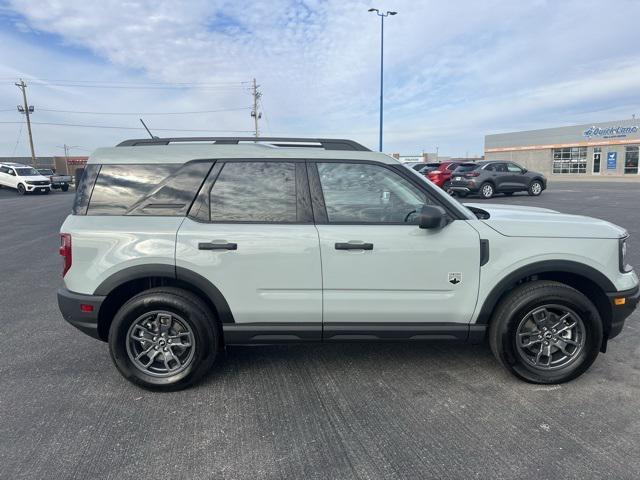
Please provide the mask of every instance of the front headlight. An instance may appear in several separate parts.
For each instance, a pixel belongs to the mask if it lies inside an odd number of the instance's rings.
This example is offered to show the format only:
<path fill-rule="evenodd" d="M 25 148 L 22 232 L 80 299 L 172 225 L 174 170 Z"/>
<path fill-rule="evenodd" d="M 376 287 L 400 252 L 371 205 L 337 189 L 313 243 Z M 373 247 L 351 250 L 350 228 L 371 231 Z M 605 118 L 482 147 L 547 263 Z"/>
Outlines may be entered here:
<path fill-rule="evenodd" d="M 33 181 L 27 181 L 24 183 L 30 184 L 28 185 L 33 185 L 36 183 Z"/>
<path fill-rule="evenodd" d="M 619 239 L 619 269 L 621 273 L 626 273 L 632 270 L 632 266 L 627 263 L 628 238 L 630 237 L 626 236 Z"/>

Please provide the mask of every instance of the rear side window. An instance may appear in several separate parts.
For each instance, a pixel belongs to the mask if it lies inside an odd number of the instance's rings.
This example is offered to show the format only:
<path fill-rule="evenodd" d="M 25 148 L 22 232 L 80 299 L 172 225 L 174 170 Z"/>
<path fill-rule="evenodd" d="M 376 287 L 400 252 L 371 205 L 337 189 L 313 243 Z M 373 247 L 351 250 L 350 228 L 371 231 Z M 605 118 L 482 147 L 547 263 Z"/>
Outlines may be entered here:
<path fill-rule="evenodd" d="M 196 161 L 185 164 L 111 165 L 101 165 L 90 199 L 87 214 L 92 215 L 129 215 L 180 216 L 185 215 L 213 163 Z M 88 175 L 85 171 L 83 182 Z"/>
<path fill-rule="evenodd" d="M 210 221 L 215 222 L 253 222 L 276 223 L 294 223 L 298 221 L 298 214 L 296 188 L 296 167 L 295 163 L 277 162 L 246 162 L 227 162 L 220 172 L 210 192 Z"/>
<path fill-rule="evenodd" d="M 100 165 L 94 164 L 90 164 L 85 167 L 78 185 L 76 191 L 73 208 L 72 209 L 72 214 L 77 215 L 86 215 L 92 191 L 97 177 L 100 170 Z"/>
<path fill-rule="evenodd" d="M 480 166 L 476 164 L 468 163 L 470 164 L 460 164 L 456 170 L 454 171 L 461 173 L 469 172 L 474 170 Z"/>

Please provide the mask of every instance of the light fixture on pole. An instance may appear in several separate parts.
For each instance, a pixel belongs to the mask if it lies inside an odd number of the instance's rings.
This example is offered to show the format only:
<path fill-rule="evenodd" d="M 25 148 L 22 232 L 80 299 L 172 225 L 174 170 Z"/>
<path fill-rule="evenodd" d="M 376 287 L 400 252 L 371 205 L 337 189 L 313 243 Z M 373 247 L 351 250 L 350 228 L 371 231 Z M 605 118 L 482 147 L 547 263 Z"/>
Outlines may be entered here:
<path fill-rule="evenodd" d="M 394 11 L 388 11 L 385 13 L 380 12 L 380 10 L 375 8 L 371 8 L 367 11 L 371 12 L 375 12 L 381 19 L 381 39 L 380 62 L 380 107 L 379 130 L 379 151 L 382 152 L 383 144 L 383 76 L 384 32 L 384 19 L 388 16 L 393 16 L 398 13 Z"/>

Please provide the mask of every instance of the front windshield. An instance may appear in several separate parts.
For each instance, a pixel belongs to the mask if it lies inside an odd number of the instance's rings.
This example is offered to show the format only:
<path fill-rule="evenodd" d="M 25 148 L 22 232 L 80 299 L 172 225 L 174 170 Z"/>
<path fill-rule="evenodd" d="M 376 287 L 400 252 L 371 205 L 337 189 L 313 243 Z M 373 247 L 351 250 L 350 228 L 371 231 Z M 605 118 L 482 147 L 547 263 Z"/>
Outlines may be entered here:
<path fill-rule="evenodd" d="M 39 169 L 38 172 L 44 175 L 52 175 L 53 173 L 53 171 L 49 169 Z"/>
<path fill-rule="evenodd" d="M 18 176 L 37 176 L 42 175 L 34 168 L 16 168 L 15 170 Z"/>

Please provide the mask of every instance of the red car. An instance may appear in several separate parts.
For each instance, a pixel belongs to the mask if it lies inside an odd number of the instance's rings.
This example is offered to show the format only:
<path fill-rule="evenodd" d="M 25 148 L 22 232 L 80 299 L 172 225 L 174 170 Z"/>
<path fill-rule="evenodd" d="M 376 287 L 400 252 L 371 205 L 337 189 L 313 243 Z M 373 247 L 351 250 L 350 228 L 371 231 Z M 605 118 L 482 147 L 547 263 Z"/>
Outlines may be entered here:
<path fill-rule="evenodd" d="M 452 173 L 462 162 L 440 162 L 435 169 L 425 169 L 424 173 L 427 178 L 436 185 L 446 190 L 447 190 L 451 179 Z"/>

